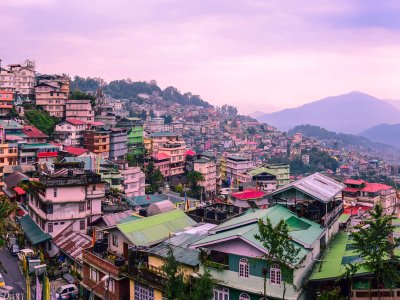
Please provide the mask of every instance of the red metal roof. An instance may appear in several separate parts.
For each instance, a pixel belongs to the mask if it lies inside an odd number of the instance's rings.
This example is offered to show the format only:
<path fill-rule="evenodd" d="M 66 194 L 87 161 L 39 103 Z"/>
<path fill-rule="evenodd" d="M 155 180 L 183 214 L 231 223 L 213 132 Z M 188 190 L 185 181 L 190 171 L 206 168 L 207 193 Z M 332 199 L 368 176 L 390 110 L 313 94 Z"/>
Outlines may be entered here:
<path fill-rule="evenodd" d="M 188 151 L 187 149 L 186 156 L 192 156 L 196 155 L 196 152 L 192 151 L 194 150 L 189 149 Z"/>
<path fill-rule="evenodd" d="M 365 192 L 369 192 L 373 193 L 378 192 L 384 190 L 392 189 L 394 187 L 389 186 L 385 184 L 377 183 L 366 183 L 366 185 L 361 191 Z"/>
<path fill-rule="evenodd" d="M 88 150 L 88 149 L 76 147 L 69 146 L 65 146 L 63 150 L 66 152 L 67 152 L 73 155 L 78 156 L 83 154 L 87 152 Z"/>
<path fill-rule="evenodd" d="M 24 195 L 26 194 L 25 190 L 20 187 L 14 187 L 13 190 L 19 195 Z"/>
<path fill-rule="evenodd" d="M 157 160 L 163 160 L 170 159 L 170 156 L 164 153 L 157 153 L 153 155 L 153 158 Z"/>
<path fill-rule="evenodd" d="M 248 189 L 243 191 L 232 193 L 231 196 L 232 197 L 242 200 L 248 200 L 257 199 L 261 198 L 266 195 L 266 193 L 262 191 L 255 189 Z"/>
<path fill-rule="evenodd" d="M 78 119 L 69 118 L 65 120 L 67 122 L 74 125 L 83 125 L 87 123 L 83 121 Z"/>
<path fill-rule="evenodd" d="M 355 188 L 347 187 L 342 190 L 345 192 L 355 193 L 361 190 L 357 188 Z"/>
<path fill-rule="evenodd" d="M 22 132 L 29 138 L 46 138 L 49 137 L 37 128 L 34 126 L 28 125 L 24 125 Z"/>
<path fill-rule="evenodd" d="M 37 154 L 37 157 L 40 158 L 52 157 L 56 157 L 58 156 L 58 152 L 41 152 Z"/>
<path fill-rule="evenodd" d="M 366 182 L 363 180 L 356 180 L 352 179 L 348 179 L 344 181 L 344 184 L 349 185 L 360 185 Z"/>
<path fill-rule="evenodd" d="M 360 205 L 355 205 L 357 206 L 348 207 L 344 209 L 344 214 L 355 215 L 357 215 L 359 210 L 362 212 L 368 211 L 372 209 L 372 207 Z"/>

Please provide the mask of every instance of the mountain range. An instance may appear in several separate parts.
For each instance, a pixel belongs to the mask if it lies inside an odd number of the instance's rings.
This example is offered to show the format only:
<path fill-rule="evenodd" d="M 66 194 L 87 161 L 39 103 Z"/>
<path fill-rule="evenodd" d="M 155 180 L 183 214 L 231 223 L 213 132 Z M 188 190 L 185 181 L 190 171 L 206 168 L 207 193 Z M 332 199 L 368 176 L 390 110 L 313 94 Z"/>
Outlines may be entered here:
<path fill-rule="evenodd" d="M 400 123 L 400 111 L 390 103 L 364 93 L 358 92 L 351 92 L 346 94 L 325 98 L 294 108 L 286 109 L 276 112 L 267 114 L 255 118 L 259 121 L 276 127 L 281 130 L 286 131 L 298 125 L 305 124 L 316 125 L 335 132 L 358 134 L 365 131 L 370 128 L 382 124 L 395 124 Z"/>
<path fill-rule="evenodd" d="M 386 144 L 394 146 L 400 149 L 400 124 L 381 124 L 376 126 L 375 126 L 368 129 L 359 134 L 360 135 L 367 138 L 372 141 Z"/>

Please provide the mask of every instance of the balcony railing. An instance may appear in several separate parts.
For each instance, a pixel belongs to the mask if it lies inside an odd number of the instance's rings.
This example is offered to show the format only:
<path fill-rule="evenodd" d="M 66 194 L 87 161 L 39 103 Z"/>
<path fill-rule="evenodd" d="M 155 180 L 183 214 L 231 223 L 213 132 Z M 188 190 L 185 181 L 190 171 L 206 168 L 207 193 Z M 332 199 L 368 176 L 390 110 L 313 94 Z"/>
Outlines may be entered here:
<path fill-rule="evenodd" d="M 122 267 L 119 267 L 115 266 L 115 259 L 110 258 L 110 256 L 117 257 L 119 257 L 112 253 L 106 252 L 103 254 L 96 254 L 93 252 L 93 248 L 90 248 L 83 250 L 82 255 L 83 261 L 87 263 L 97 267 L 103 270 L 105 273 L 113 275 L 118 277 L 121 276 L 121 271 Z"/>
<path fill-rule="evenodd" d="M 372 291 L 366 290 L 352 290 L 350 294 L 350 299 L 355 300 L 365 300 L 370 299 L 375 300 L 382 299 L 380 300 L 398 299 L 400 296 L 400 289 L 381 289 L 378 293 L 378 290 L 374 289 L 370 290 Z"/>
<path fill-rule="evenodd" d="M 203 262 L 202 263 L 203 265 L 213 269 L 220 270 L 229 270 L 229 265 L 224 264 L 215 262 L 214 261 L 206 260 Z"/>
<path fill-rule="evenodd" d="M 127 275 L 144 284 L 146 284 L 157 288 L 158 289 L 163 290 L 166 285 L 168 281 L 168 280 L 164 273 L 161 269 L 154 267 L 151 266 L 147 267 L 132 267 L 128 268 L 128 273 Z"/>

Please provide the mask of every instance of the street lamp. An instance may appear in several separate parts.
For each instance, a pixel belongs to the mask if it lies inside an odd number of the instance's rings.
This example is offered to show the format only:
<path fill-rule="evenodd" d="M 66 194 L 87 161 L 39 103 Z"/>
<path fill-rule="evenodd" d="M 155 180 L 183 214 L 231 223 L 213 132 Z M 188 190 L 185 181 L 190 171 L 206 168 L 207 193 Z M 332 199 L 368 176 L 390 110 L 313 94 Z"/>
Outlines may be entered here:
<path fill-rule="evenodd" d="M 101 283 L 109 280 L 110 276 L 108 275 L 104 275 L 106 276 L 103 276 L 99 282 L 95 285 L 93 287 L 91 290 L 91 295 L 90 299 L 93 300 L 94 300 L 94 294 L 93 292 L 96 287 Z"/>

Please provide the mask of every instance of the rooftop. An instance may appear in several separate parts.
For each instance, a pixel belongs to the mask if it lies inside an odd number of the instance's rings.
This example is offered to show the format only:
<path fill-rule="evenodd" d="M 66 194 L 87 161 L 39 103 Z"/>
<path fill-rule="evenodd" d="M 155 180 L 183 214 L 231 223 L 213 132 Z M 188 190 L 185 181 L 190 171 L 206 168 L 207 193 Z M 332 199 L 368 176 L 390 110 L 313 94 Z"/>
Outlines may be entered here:
<path fill-rule="evenodd" d="M 35 126 L 31 126 L 25 125 L 23 128 L 22 132 L 29 138 L 47 138 L 49 137 L 37 128 Z"/>
<path fill-rule="evenodd" d="M 245 189 L 247 190 L 232 193 L 231 196 L 232 197 L 233 197 L 240 200 L 250 200 L 259 199 L 267 195 L 266 194 L 264 191 L 263 191 L 255 189 Z"/>
<path fill-rule="evenodd" d="M 169 131 L 161 131 L 163 132 L 158 132 L 152 133 L 148 136 L 150 137 L 173 137 L 177 136 L 176 134 Z"/>

